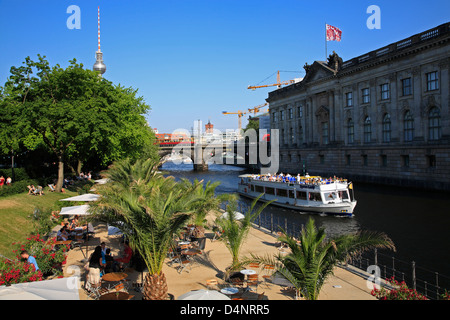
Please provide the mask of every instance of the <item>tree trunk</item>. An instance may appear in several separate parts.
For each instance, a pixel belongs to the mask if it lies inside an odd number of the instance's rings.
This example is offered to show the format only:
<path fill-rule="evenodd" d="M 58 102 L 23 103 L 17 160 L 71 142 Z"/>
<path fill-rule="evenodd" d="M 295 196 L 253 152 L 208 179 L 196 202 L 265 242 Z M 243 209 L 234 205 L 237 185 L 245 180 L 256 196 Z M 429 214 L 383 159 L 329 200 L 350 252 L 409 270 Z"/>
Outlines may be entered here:
<path fill-rule="evenodd" d="M 58 155 L 58 178 L 57 183 L 55 189 L 56 192 L 61 192 L 64 180 L 64 166 L 63 157 L 62 155 Z"/>
<path fill-rule="evenodd" d="M 81 171 L 82 167 L 83 164 L 81 160 L 78 160 L 77 165 L 77 171 L 76 169 L 77 176 L 80 176 Z"/>
<path fill-rule="evenodd" d="M 147 274 L 144 284 L 143 291 L 143 300 L 166 300 L 168 297 L 168 288 L 166 278 L 163 272 L 159 274 Z"/>

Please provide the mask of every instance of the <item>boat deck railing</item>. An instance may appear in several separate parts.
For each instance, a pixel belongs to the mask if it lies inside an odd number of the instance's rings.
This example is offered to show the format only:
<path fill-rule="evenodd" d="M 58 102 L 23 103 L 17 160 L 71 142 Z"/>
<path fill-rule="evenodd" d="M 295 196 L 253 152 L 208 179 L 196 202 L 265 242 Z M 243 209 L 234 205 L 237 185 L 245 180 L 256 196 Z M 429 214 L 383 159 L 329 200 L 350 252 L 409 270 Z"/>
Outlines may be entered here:
<path fill-rule="evenodd" d="M 328 185 L 338 183 L 346 184 L 349 182 L 345 179 L 337 178 L 332 178 L 326 179 L 319 177 L 300 177 L 300 178 L 293 176 L 263 176 L 257 175 L 253 177 L 246 178 L 253 181 L 258 181 L 278 183 L 293 184 L 303 185 L 317 187 L 315 186 Z"/>

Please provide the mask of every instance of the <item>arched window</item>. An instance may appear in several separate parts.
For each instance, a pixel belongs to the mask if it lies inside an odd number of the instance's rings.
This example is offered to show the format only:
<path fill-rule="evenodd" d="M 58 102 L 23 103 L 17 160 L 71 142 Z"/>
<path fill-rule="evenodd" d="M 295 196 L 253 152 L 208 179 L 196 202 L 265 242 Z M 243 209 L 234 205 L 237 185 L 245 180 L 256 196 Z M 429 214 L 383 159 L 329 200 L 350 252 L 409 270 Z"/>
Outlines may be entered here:
<path fill-rule="evenodd" d="M 364 122 L 364 142 L 366 143 L 370 143 L 371 141 L 371 135 L 372 131 L 371 124 L 371 120 L 369 116 L 367 116 Z"/>
<path fill-rule="evenodd" d="M 348 142 L 349 144 L 353 144 L 354 142 L 354 123 L 352 119 L 350 118 L 347 123 L 347 130 Z"/>
<path fill-rule="evenodd" d="M 439 140 L 441 135 L 440 112 L 438 108 L 434 107 L 430 109 L 428 117 L 429 136 L 429 140 Z"/>
<path fill-rule="evenodd" d="M 404 118 L 404 140 L 405 142 L 409 142 L 413 140 L 414 136 L 414 120 L 410 112 L 411 111 L 406 111 Z"/>
<path fill-rule="evenodd" d="M 386 114 L 383 119 L 382 128 L 383 138 L 383 142 L 390 142 L 391 140 L 391 119 L 389 114 Z"/>

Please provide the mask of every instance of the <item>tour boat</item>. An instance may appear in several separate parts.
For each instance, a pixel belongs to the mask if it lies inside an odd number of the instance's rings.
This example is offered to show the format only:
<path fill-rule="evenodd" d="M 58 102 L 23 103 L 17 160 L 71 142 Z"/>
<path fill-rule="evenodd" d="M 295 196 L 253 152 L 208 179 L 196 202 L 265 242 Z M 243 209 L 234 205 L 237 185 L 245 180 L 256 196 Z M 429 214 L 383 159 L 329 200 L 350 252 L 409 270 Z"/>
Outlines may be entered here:
<path fill-rule="evenodd" d="M 259 200 L 264 202 L 274 200 L 273 205 L 305 212 L 324 214 L 329 214 L 343 216 L 353 216 L 353 212 L 357 202 L 350 194 L 349 190 L 353 190 L 352 183 L 344 179 L 334 177 L 327 179 L 317 176 L 294 176 L 279 174 L 281 175 L 257 175 L 248 174 L 239 176 L 238 193 L 243 196 L 254 199 L 263 194 Z"/>

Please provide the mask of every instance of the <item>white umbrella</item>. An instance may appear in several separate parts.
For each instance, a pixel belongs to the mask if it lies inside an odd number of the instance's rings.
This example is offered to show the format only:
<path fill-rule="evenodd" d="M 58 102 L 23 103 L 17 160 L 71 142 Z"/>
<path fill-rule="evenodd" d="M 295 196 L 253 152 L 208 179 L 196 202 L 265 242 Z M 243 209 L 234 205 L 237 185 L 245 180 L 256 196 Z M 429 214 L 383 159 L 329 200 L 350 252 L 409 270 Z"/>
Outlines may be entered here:
<path fill-rule="evenodd" d="M 102 178 L 104 179 L 94 180 L 94 182 L 96 182 L 98 184 L 105 184 L 109 181 L 108 180 L 107 178 Z"/>
<path fill-rule="evenodd" d="M 236 211 L 232 214 L 234 214 L 234 219 L 237 220 L 243 220 L 245 218 L 244 214 L 243 214 L 239 212 Z M 221 218 L 226 219 L 228 219 L 228 212 L 225 212 L 221 217 Z"/>
<path fill-rule="evenodd" d="M 62 201 L 83 201 L 81 202 L 88 201 L 97 201 L 100 197 L 101 196 L 96 194 L 92 194 L 86 193 L 88 194 L 84 194 L 77 196 L 72 197 L 68 198 L 59 200 Z"/>
<path fill-rule="evenodd" d="M 202 290 L 191 291 L 182 295 L 178 297 L 178 300 L 231 300 L 229 297 L 223 294 L 218 291 L 201 289 Z"/>
<path fill-rule="evenodd" d="M 0 300 L 79 300 L 79 277 L 69 277 L 67 278 L 62 278 L 50 280 L 30 282 L 26 283 L 14 284 L 10 286 L 0 286 Z"/>
<path fill-rule="evenodd" d="M 108 235 L 122 235 L 123 233 L 120 229 L 114 226 L 112 226 L 108 224 Z"/>
<path fill-rule="evenodd" d="M 89 215 L 90 213 L 88 212 L 89 206 L 90 205 L 81 205 L 79 206 L 65 207 L 61 208 L 60 215 Z"/>

